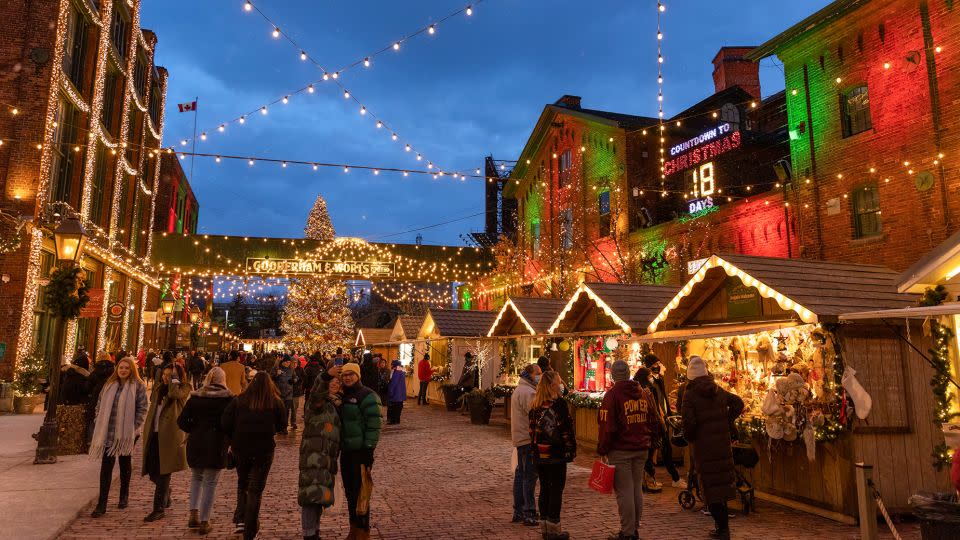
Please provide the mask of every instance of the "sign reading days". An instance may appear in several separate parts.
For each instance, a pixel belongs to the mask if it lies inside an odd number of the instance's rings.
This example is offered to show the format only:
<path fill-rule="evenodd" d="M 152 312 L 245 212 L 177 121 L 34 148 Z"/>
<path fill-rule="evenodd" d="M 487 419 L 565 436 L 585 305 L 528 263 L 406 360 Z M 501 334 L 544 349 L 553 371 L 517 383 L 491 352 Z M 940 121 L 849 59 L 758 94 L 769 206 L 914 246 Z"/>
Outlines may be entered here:
<path fill-rule="evenodd" d="M 362 276 L 367 277 L 384 276 L 389 277 L 395 275 L 395 263 L 391 262 L 369 261 L 344 261 L 322 260 L 287 259 L 247 258 L 246 263 L 246 271 L 252 273 L 267 274 L 309 275 L 332 276 Z"/>

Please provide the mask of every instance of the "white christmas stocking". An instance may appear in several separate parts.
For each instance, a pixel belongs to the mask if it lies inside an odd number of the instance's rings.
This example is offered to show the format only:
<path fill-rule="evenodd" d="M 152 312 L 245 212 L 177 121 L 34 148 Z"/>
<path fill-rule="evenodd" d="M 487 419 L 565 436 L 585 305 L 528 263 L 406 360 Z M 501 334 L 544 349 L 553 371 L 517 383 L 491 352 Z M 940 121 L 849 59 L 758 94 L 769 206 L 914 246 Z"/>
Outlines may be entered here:
<path fill-rule="evenodd" d="M 851 366 L 846 366 L 842 378 L 842 385 L 853 400 L 857 416 L 862 420 L 868 416 L 872 406 L 872 399 L 855 377 L 856 372 Z"/>
<path fill-rule="evenodd" d="M 807 424 L 803 432 L 803 439 L 805 446 L 806 454 L 809 461 L 814 461 L 816 457 L 816 448 L 815 444 L 816 438 L 815 431 L 812 425 Z"/>

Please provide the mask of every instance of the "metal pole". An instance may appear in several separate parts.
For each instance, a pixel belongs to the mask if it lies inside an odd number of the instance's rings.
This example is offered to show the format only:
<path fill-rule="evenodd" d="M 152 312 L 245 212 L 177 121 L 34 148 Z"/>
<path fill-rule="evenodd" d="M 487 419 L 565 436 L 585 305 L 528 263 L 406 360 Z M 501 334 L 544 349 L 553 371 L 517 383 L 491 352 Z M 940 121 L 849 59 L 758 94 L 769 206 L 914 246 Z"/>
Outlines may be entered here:
<path fill-rule="evenodd" d="M 871 483 L 873 466 L 860 462 L 855 463 L 860 535 L 862 540 L 876 540 L 878 536 L 878 532 L 875 501 L 870 483 Z"/>
<path fill-rule="evenodd" d="M 34 464 L 51 464 L 57 462 L 58 440 L 58 425 L 56 416 L 57 404 L 59 397 L 59 386 L 61 359 L 64 353 L 66 320 L 62 317 L 58 316 L 56 320 L 56 325 L 54 337 L 55 343 L 55 356 L 49 360 L 48 379 L 47 408 L 43 423 L 37 436 L 38 444 Z"/>

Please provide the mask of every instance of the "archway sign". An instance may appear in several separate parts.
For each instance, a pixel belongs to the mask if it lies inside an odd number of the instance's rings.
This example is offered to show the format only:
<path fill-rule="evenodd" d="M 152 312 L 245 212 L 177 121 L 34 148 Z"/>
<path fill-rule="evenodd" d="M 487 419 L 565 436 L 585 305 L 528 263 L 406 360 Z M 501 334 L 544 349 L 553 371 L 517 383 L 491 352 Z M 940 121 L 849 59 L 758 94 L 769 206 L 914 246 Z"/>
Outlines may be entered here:
<path fill-rule="evenodd" d="M 183 277 L 245 276 L 269 278 L 326 277 L 348 280 L 432 282 L 469 282 L 490 272 L 494 263 L 490 249 L 459 246 L 370 243 L 362 239 L 341 237 L 326 243 L 308 239 L 252 237 L 214 235 L 186 235 L 171 233 L 155 233 L 151 257 L 153 265 L 160 270 L 160 276 L 179 275 Z"/>

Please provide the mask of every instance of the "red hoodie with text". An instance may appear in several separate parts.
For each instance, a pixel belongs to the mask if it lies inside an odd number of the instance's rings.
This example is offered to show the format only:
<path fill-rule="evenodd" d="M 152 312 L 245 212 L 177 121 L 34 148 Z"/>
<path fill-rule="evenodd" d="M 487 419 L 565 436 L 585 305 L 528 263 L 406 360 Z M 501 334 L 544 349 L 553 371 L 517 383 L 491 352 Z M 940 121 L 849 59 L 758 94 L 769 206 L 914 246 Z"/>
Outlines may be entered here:
<path fill-rule="evenodd" d="M 599 437 L 597 451 L 598 455 L 606 455 L 612 450 L 634 451 L 649 449 L 652 441 L 659 433 L 660 425 L 655 401 L 651 392 L 632 380 L 618 381 L 606 392 L 598 413 L 598 425 Z"/>

